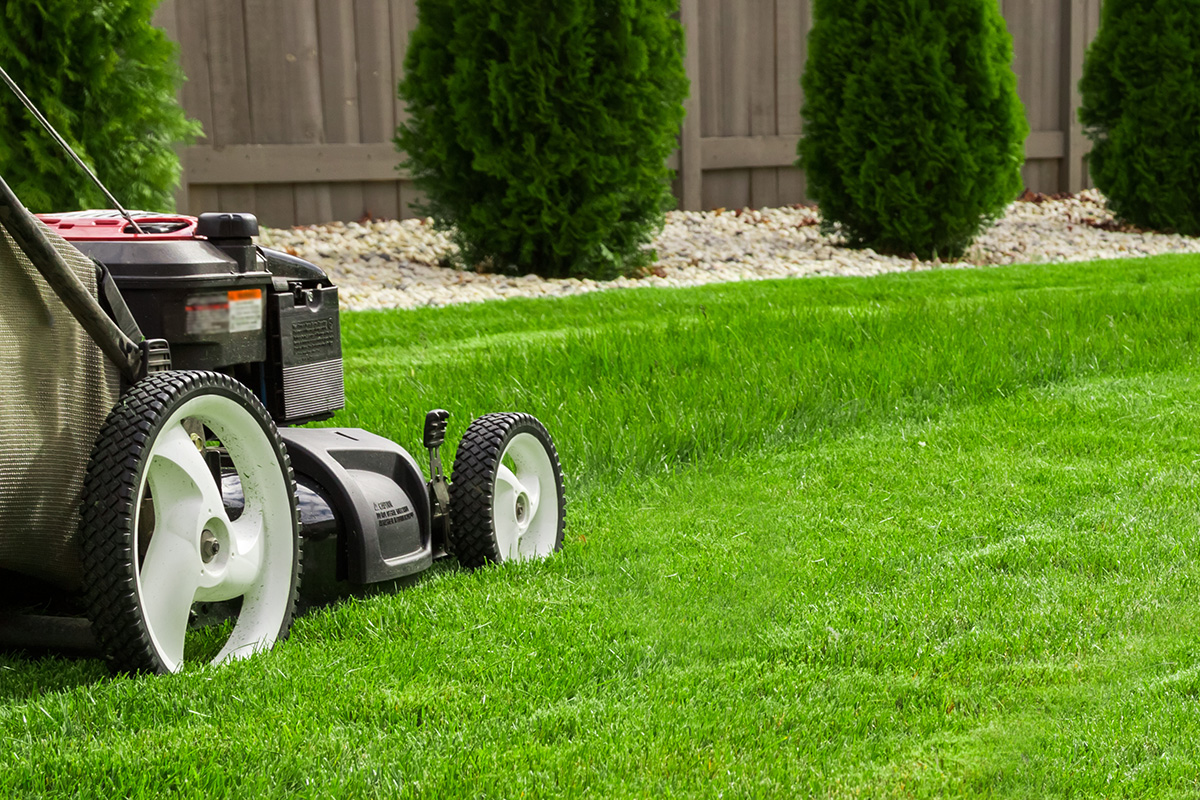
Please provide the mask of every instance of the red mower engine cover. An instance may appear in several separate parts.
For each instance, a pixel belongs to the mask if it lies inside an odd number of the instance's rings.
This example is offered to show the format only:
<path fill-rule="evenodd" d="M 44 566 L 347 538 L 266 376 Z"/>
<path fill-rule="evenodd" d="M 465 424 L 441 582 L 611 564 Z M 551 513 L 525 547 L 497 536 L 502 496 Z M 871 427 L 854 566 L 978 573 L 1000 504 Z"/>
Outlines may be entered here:
<path fill-rule="evenodd" d="M 203 214 L 200 218 L 133 212 L 140 231 L 114 210 L 38 215 L 43 223 L 106 268 L 144 336 L 169 341 L 173 368 L 214 370 L 232 375 L 258 395 L 278 424 L 295 424 L 327 418 L 344 405 L 344 394 L 337 289 L 321 269 L 301 259 L 254 245 L 258 221 L 250 214 Z"/>

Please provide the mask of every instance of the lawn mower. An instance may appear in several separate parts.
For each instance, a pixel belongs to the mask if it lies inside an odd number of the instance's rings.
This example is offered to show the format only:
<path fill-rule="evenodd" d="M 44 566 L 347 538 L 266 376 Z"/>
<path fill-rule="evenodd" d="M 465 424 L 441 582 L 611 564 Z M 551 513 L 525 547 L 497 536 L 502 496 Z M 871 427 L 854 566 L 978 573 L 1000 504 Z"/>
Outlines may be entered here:
<path fill-rule="evenodd" d="M 250 214 L 208 213 L 195 217 L 127 211 L 99 184 L 115 210 L 31 215 L 0 177 L 0 350 L 2 354 L 0 424 L 0 642 L 12 647 L 97 647 L 117 672 L 172 672 L 193 661 L 223 662 L 265 650 L 287 635 L 303 588 L 379 586 L 427 569 L 438 558 L 453 554 L 465 566 L 545 557 L 562 546 L 564 501 L 562 474 L 553 441 L 542 423 L 526 413 L 491 413 L 472 421 L 459 445 L 449 482 L 439 456 L 449 413 L 439 409 L 426 414 L 423 436 L 430 477 L 404 447 L 362 429 L 301 426 L 330 418 L 345 402 L 337 288 L 318 266 L 254 244 L 258 221 Z M 2 78 L 91 178 L 95 177 L 1 69 Z"/>

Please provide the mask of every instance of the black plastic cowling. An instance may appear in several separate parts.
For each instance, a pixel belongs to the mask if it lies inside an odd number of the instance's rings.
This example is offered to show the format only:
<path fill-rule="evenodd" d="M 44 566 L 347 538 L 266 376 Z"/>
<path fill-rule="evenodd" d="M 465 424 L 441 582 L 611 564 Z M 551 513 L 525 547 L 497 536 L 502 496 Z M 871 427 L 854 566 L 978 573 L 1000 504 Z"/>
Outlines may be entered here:
<path fill-rule="evenodd" d="M 259 235 L 259 226 L 256 218 L 253 214 L 243 213 L 210 213 L 202 213 L 198 218 L 195 233 L 217 243 L 222 243 L 226 240 L 248 240 Z"/>
<path fill-rule="evenodd" d="M 447 422 L 450 415 L 448 411 L 441 409 L 436 409 L 426 413 L 423 435 L 423 446 L 427 449 L 439 448 L 444 441 Z"/>

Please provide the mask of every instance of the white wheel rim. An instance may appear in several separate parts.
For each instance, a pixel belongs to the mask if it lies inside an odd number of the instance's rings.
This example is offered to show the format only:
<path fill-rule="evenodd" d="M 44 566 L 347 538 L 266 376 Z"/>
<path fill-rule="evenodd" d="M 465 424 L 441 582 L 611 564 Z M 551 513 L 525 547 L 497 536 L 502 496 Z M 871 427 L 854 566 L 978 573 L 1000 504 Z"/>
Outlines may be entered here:
<path fill-rule="evenodd" d="M 183 664 L 185 638 L 193 603 L 244 598 L 233 632 L 213 663 L 244 657 L 271 646 L 278 635 L 291 597 L 295 544 L 290 492 L 273 445 L 255 417 L 236 400 L 217 394 L 205 394 L 186 401 L 168 419 L 150 445 L 135 507 L 139 517 L 148 487 L 153 508 L 153 531 L 148 543 L 134 548 L 135 576 L 143 618 L 156 651 L 168 670 L 177 671 Z M 230 520 L 223 503 L 220 487 L 184 426 L 185 420 L 198 421 L 211 430 L 225 447 L 241 481 L 246 506 L 236 520 Z M 218 552 L 202 554 L 202 539 L 218 541 Z M 135 535 L 141 536 L 135 517 Z M 136 557 L 144 549 L 144 559 Z"/>
<path fill-rule="evenodd" d="M 547 449 L 539 439 L 531 434 L 522 432 L 513 436 L 501 454 L 497 468 L 492 505 L 493 528 L 501 561 L 518 561 L 542 558 L 551 554 L 556 547 L 559 521 L 558 495 L 554 467 Z"/>

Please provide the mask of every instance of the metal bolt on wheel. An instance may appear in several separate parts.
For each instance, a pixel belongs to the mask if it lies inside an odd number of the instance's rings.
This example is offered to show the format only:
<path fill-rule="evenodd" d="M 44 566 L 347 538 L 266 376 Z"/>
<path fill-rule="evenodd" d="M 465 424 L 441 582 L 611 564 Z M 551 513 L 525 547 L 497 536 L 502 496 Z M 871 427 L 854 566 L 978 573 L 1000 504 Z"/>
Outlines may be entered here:
<path fill-rule="evenodd" d="M 454 552 L 464 566 L 477 567 L 489 562 L 496 563 L 544 558 L 562 547 L 564 520 L 564 500 L 562 476 L 557 454 L 549 434 L 537 419 L 527 414 L 495 413 L 478 418 L 470 425 L 458 447 L 450 487 L 451 530 Z"/>
<path fill-rule="evenodd" d="M 272 646 L 289 631 L 297 597 L 300 559 L 295 487 L 291 467 L 277 430 L 261 404 L 246 388 L 227 376 L 203 372 L 163 372 L 135 384 L 109 416 L 95 446 L 85 483 L 80 536 L 84 559 L 86 604 L 98 639 L 113 667 L 120 671 L 174 672 L 182 668 L 195 605 L 241 600 L 236 621 L 212 663 L 243 657 Z M 243 509 L 232 514 L 225 508 L 219 479 L 202 449 L 217 447 L 236 471 L 246 500 Z"/>

